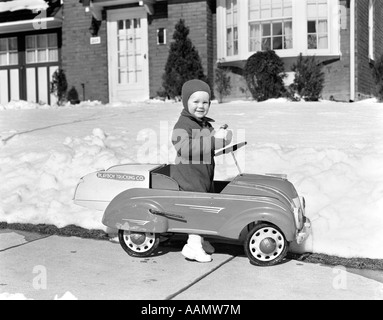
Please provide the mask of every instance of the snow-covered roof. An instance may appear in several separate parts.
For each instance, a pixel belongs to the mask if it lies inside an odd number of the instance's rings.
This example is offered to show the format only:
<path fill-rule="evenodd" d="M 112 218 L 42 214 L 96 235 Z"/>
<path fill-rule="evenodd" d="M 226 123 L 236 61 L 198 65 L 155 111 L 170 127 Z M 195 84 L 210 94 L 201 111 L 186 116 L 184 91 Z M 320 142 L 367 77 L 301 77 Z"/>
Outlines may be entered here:
<path fill-rule="evenodd" d="M 0 3 L 0 12 L 5 12 L 10 11 L 12 12 L 22 10 L 44 10 L 48 8 L 49 7 L 48 3 L 43 0 L 11 0 L 13 1 L 1 2 Z"/>

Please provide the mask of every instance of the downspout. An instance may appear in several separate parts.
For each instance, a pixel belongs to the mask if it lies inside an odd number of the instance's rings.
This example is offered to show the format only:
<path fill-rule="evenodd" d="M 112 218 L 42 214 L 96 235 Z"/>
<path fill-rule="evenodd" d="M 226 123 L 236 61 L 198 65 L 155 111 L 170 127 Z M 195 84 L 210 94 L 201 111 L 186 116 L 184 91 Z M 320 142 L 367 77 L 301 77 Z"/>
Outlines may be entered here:
<path fill-rule="evenodd" d="M 356 6 L 355 0 L 350 0 L 350 102 L 354 102 L 355 100 L 355 76 L 356 72 L 355 57 L 355 4 Z"/>

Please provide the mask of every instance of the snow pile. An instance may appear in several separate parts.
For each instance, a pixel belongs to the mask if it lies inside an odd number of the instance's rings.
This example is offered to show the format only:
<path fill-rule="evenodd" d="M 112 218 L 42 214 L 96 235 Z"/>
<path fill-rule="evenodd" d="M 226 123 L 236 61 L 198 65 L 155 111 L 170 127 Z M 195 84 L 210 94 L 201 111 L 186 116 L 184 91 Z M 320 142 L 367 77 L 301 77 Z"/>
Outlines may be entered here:
<path fill-rule="evenodd" d="M 48 8 L 50 6 L 43 0 L 11 0 L 13 1 L 1 2 L 0 3 L 0 12 L 1 12 L 12 11 L 10 12 L 21 10 L 44 10 Z"/>
<path fill-rule="evenodd" d="M 332 255 L 340 255 L 344 257 L 356 257 L 383 258 L 383 251 L 378 243 L 383 243 L 383 186 L 383 145 L 377 146 L 368 145 L 357 148 L 338 149 L 334 148 L 307 148 L 285 149 L 278 146 L 266 145 L 260 145 L 252 152 L 248 150 L 246 163 L 252 163 L 252 166 L 262 172 L 287 173 L 289 180 L 293 182 L 299 193 L 305 197 L 307 205 L 307 214 L 311 220 L 313 228 L 312 235 L 300 249 L 295 247 L 295 251 L 304 251 L 324 253 Z"/>
<path fill-rule="evenodd" d="M 0 301 L 3 300 L 3 301 L 6 300 L 10 301 L 11 300 L 19 300 L 17 301 L 25 300 L 33 300 L 26 297 L 24 294 L 20 293 L 10 294 L 11 293 L 0 293 Z M 53 299 L 54 300 L 78 300 L 78 298 L 74 296 L 71 292 L 67 291 L 68 292 L 64 293 L 62 297 L 58 297 L 60 296 L 56 294 Z"/>
<path fill-rule="evenodd" d="M 383 259 L 383 213 L 383 107 L 374 100 L 352 104 L 323 101 L 319 103 L 291 103 L 279 101 L 261 103 L 247 102 L 232 102 L 220 105 L 214 104 L 209 115 L 216 120 L 217 127 L 223 123 L 229 123 L 235 134 L 235 142 L 248 141 L 248 146 L 236 152 L 242 170 L 248 173 L 284 173 L 306 199 L 306 212 L 312 223 L 312 234 L 302 246 L 292 248 L 299 252 L 307 251 L 347 257 L 359 257 Z M 46 223 L 62 227 L 73 224 L 90 229 L 107 229 L 101 222 L 102 212 L 96 212 L 73 204 L 73 195 L 79 179 L 86 174 L 118 164 L 142 162 L 158 163 L 173 162 L 174 151 L 169 139 L 172 128 L 182 108 L 180 103 L 153 102 L 147 103 L 131 103 L 103 105 L 99 103 L 85 103 L 80 107 L 41 109 L 31 103 L 23 109 L 38 108 L 38 110 L 8 110 L 7 106 L 1 113 L 0 132 L 3 142 L 0 146 L 0 180 L 6 183 L 0 184 L 0 221 L 11 223 Z M 216 179 L 230 179 L 238 173 L 230 155 L 217 158 Z"/>
<path fill-rule="evenodd" d="M 88 173 L 121 163 L 117 153 L 108 146 L 117 146 L 114 137 L 107 137 L 101 129 L 94 129 L 92 135 L 79 139 L 66 138 L 64 144 L 67 149 L 63 152 L 56 151 L 30 152 L 22 152 L 16 157 L 0 157 L 0 165 L 1 169 L 0 176 L 2 180 L 8 182 L 0 186 L 2 205 L 0 209 L 0 221 L 5 221 L 9 223 L 31 223 L 35 224 L 44 223 L 55 225 L 60 228 L 72 223 L 85 228 L 94 229 L 104 228 L 100 223 L 100 213 L 87 210 L 74 205 L 72 200 L 74 189 L 80 177 Z M 130 159 L 122 158 L 126 164 Z"/>
<path fill-rule="evenodd" d="M 0 301 L 3 300 L 19 300 L 17 301 L 26 300 L 30 300 L 32 299 L 27 299 L 24 294 L 18 293 L 13 294 L 7 293 L 0 293 Z"/>
<path fill-rule="evenodd" d="M 68 291 L 61 297 L 60 297 L 57 295 L 56 294 L 53 300 L 77 300 L 79 299 L 70 292 Z"/>
<path fill-rule="evenodd" d="M 17 110 L 36 109 L 50 109 L 51 107 L 47 104 L 42 104 L 26 102 L 26 101 L 21 100 L 19 101 L 12 101 L 9 103 L 4 105 L 0 104 L 0 111 L 3 110 Z"/>

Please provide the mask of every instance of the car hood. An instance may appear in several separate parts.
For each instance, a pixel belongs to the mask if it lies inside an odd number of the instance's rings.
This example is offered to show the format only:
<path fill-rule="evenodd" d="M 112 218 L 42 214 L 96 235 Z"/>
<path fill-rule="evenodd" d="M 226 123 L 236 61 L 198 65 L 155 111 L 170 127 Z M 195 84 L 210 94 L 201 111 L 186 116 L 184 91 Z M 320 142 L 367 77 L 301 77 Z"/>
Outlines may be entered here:
<path fill-rule="evenodd" d="M 287 197 L 290 201 L 298 196 L 297 192 L 292 183 L 288 181 L 286 177 L 282 175 L 267 175 L 245 174 L 241 174 L 236 177 L 221 193 L 235 194 L 257 196 L 271 196 L 280 198 L 282 196 Z"/>

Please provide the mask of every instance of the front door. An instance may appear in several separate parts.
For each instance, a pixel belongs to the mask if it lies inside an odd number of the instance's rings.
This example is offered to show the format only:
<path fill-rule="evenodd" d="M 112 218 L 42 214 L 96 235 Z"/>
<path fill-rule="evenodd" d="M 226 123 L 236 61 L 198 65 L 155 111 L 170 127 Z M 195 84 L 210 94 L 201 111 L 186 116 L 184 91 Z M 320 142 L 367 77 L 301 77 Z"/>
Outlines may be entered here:
<path fill-rule="evenodd" d="M 108 11 L 108 50 L 109 72 L 109 87 L 110 101 L 114 102 L 138 100 L 144 100 L 149 98 L 148 45 L 148 31 L 147 14 L 144 8 L 139 8 L 112 10 Z"/>

